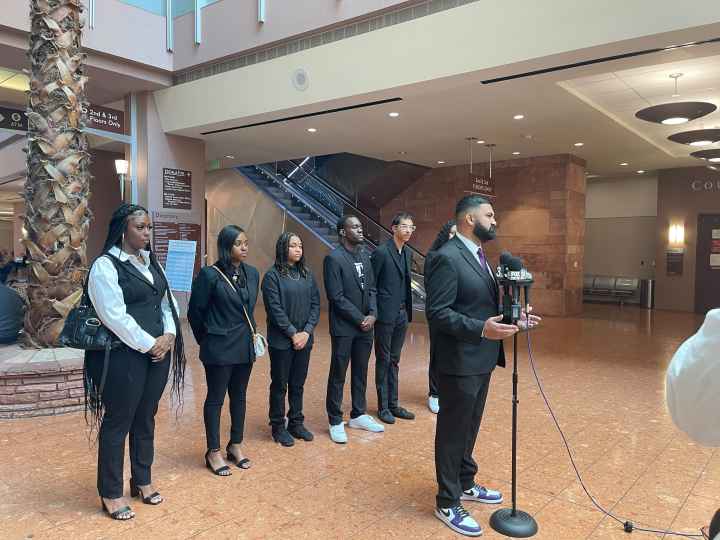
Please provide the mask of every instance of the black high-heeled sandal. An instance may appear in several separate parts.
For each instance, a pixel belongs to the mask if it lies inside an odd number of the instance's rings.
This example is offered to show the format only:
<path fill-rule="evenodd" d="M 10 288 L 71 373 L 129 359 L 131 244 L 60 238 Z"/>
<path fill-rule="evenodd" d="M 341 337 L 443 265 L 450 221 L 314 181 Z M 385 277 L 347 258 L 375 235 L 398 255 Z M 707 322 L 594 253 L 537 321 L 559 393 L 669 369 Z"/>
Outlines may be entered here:
<path fill-rule="evenodd" d="M 229 443 L 226 448 L 227 460 L 231 462 L 236 464 L 240 468 L 246 470 L 250 468 L 252 464 L 250 458 L 245 458 L 239 459 L 232 453 L 230 449 L 233 443 Z"/>
<path fill-rule="evenodd" d="M 209 456 L 212 451 L 208 450 L 205 455 L 205 462 L 208 469 L 212 471 L 215 475 L 224 477 L 229 476 L 232 474 L 228 465 L 224 465 L 216 469 L 212 465 L 209 460 Z M 227 474 L 220 474 L 226 471 L 229 473 Z"/>
<path fill-rule="evenodd" d="M 164 500 L 161 495 L 157 491 L 146 497 L 142 491 L 135 483 L 131 477 L 130 482 L 130 489 L 131 497 L 140 497 L 140 498 L 144 504 L 152 505 L 156 505 L 161 504 Z M 159 496 L 160 500 L 154 500 L 158 498 Z"/>
<path fill-rule="evenodd" d="M 110 512 L 104 500 L 101 497 L 101 503 L 103 511 L 109 515 L 112 519 L 122 521 L 133 519 L 135 515 L 130 507 L 126 505 L 117 510 L 113 512 Z M 125 515 L 125 517 L 121 516 Z"/>

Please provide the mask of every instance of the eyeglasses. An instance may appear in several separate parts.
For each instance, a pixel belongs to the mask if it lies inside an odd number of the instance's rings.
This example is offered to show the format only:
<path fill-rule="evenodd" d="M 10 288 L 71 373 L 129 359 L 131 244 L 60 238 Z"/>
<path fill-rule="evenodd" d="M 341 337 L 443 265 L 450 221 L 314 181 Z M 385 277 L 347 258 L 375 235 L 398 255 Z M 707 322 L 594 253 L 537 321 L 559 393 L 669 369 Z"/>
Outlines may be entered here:
<path fill-rule="evenodd" d="M 398 225 L 396 226 L 399 230 L 413 232 L 416 230 L 416 226 L 412 225 Z"/>

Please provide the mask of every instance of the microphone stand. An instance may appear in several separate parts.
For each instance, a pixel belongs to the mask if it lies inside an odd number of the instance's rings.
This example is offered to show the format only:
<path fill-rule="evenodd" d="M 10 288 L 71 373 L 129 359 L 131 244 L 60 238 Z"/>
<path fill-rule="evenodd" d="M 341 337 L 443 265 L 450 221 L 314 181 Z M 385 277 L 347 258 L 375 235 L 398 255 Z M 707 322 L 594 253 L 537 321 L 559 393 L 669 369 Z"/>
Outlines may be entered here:
<path fill-rule="evenodd" d="M 489 522 L 491 527 L 500 534 L 515 538 L 526 538 L 535 535 L 538 531 L 538 524 L 531 515 L 517 508 L 517 434 L 518 396 L 518 332 L 513 335 L 513 364 L 512 387 L 512 508 L 502 508 L 493 513 Z M 512 299 L 512 305 L 510 309 L 511 317 L 511 323 L 515 324 L 520 317 L 520 285 L 504 283 L 504 301 Z M 523 285 L 526 307 L 529 303 L 528 285 Z M 507 317 L 508 307 L 504 304 L 503 311 Z M 512 287 L 512 296 L 509 292 Z"/>

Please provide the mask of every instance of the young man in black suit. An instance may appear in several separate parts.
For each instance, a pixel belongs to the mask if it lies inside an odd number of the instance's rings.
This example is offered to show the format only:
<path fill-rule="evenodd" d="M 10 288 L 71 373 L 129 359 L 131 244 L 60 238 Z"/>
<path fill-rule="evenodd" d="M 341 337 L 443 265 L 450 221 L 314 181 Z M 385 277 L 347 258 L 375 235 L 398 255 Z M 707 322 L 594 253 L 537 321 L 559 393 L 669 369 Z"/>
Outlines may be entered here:
<path fill-rule="evenodd" d="M 393 424 L 396 418 L 412 420 L 416 416 L 398 404 L 398 394 L 399 362 L 407 328 L 412 319 L 411 266 L 411 256 L 409 248 L 405 246 L 415 229 L 412 217 L 409 213 L 402 212 L 395 216 L 392 222 L 393 238 L 381 245 L 372 253 L 371 258 L 377 289 L 378 319 L 375 326 L 375 348 L 376 364 L 375 379 L 378 398 L 378 418 L 388 424 Z"/>
<path fill-rule="evenodd" d="M 339 221 L 337 227 L 341 245 L 324 258 L 324 282 L 329 304 L 329 317 L 331 340 L 331 362 L 327 389 L 326 404 L 329 420 L 330 437 L 334 442 L 342 444 L 348 442 L 344 427 L 342 406 L 343 392 L 348 364 L 351 363 L 351 385 L 352 407 L 349 427 L 376 432 L 383 432 L 385 428 L 366 412 L 367 369 L 373 341 L 373 328 L 377 315 L 376 290 L 372 266 L 368 255 L 362 248 L 364 238 L 362 225 L 356 216 L 344 216 Z"/>
<path fill-rule="evenodd" d="M 477 485 L 474 478 L 478 468 L 473 458 L 473 451 L 482 418 L 492 372 L 496 365 L 505 365 L 502 340 L 515 334 L 519 329 L 538 324 L 540 319 L 534 315 L 526 316 L 516 325 L 502 324 L 499 303 L 499 290 L 482 245 L 496 237 L 496 222 L 493 207 L 486 199 L 476 195 L 469 195 L 460 200 L 456 207 L 457 235 L 434 254 L 426 280 L 427 301 L 426 313 L 434 339 L 436 372 L 441 406 L 438 415 L 435 443 L 436 474 L 439 487 L 435 515 L 453 530 L 467 536 L 480 536 L 483 529 L 462 506 L 461 499 L 498 505 L 503 500 L 500 492 Z"/>

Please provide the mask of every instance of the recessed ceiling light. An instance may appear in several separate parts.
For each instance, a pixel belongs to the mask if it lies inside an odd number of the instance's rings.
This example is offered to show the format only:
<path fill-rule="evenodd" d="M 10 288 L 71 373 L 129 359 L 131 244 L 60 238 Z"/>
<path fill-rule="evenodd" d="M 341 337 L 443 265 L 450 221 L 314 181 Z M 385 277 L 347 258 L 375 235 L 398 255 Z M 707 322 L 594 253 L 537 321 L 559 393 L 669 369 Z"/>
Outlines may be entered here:
<path fill-rule="evenodd" d="M 514 156 L 520 155 L 520 152 L 519 151 L 516 151 L 512 152 L 512 155 L 516 155 Z"/>
<path fill-rule="evenodd" d="M 400 116 L 400 113 L 398 112 L 392 112 L 388 113 L 388 115 L 389 117 L 396 118 Z"/>
<path fill-rule="evenodd" d="M 576 147 L 580 147 L 584 146 L 584 143 L 582 142 L 576 142 L 578 143 L 574 143 L 575 148 Z"/>
<path fill-rule="evenodd" d="M 398 154 L 401 155 L 406 155 L 407 153 L 407 151 L 399 151 Z"/>
<path fill-rule="evenodd" d="M 674 142 L 691 146 L 698 147 L 707 146 L 720 141 L 720 129 L 701 129 L 681 132 L 670 135 L 668 139 Z"/>
<path fill-rule="evenodd" d="M 703 159 L 709 162 L 716 163 L 720 163 L 720 149 L 710 149 L 706 150 L 701 150 L 693 152 L 690 155 L 696 158 Z"/>
<path fill-rule="evenodd" d="M 517 114 L 513 116 L 514 121 L 515 120 L 521 120 L 525 118 L 526 117 L 522 114 Z"/>
<path fill-rule="evenodd" d="M 637 173 L 639 174 L 643 174 L 647 171 L 643 170 L 637 170 Z"/>
<path fill-rule="evenodd" d="M 720 163 L 720 157 L 712 157 L 714 158 L 709 158 L 708 161 L 714 163 Z"/>
<path fill-rule="evenodd" d="M 479 140 L 478 139 L 477 144 L 485 144 L 485 141 L 483 140 Z"/>
<path fill-rule="evenodd" d="M 628 163 L 626 162 L 620 162 L 619 165 L 622 166 L 628 166 Z"/>
<path fill-rule="evenodd" d="M 713 141 L 707 140 L 698 140 L 689 143 L 690 146 L 698 147 L 707 146 L 713 144 Z"/>
<path fill-rule="evenodd" d="M 440 160 L 436 162 L 438 163 L 436 164 L 440 164 L 441 165 L 447 163 L 444 161 Z"/>
<path fill-rule="evenodd" d="M 315 128 L 308 128 L 307 131 L 311 133 L 313 133 L 317 132 L 317 129 Z"/>
<path fill-rule="evenodd" d="M 233 155 L 225 155 L 224 158 L 227 159 L 235 159 L 235 156 Z"/>
<path fill-rule="evenodd" d="M 665 125 L 678 125 L 689 122 L 689 118 L 685 117 L 672 117 L 661 120 L 663 121 L 660 122 Z"/>

